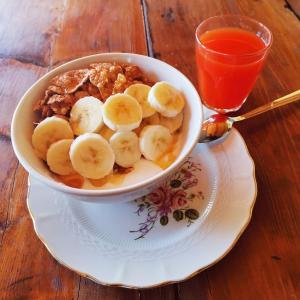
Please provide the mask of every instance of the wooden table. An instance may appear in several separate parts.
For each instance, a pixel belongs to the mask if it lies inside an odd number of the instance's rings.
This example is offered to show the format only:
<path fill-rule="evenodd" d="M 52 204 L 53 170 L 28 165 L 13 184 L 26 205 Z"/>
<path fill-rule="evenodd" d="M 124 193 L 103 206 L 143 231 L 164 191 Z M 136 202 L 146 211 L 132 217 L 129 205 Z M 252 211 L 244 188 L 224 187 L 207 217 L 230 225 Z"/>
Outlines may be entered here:
<path fill-rule="evenodd" d="M 9 128 L 13 112 L 20 98 L 27 88 L 50 69 L 72 58 L 94 53 L 115 51 L 132 52 L 150 55 L 170 63 L 196 82 L 194 56 L 194 32 L 197 24 L 207 17 L 224 13 L 236 13 L 248 15 L 262 22 L 270 28 L 274 36 L 274 42 L 265 68 L 243 110 L 243 112 L 300 88 L 300 0 L 168 0 L 164 1 L 146 0 L 74 0 L 30 1 L 0 1 L 0 202 L 0 299 L 190 299 L 300 299 L 300 108 L 300 103 L 281 108 L 239 125 L 239 129 L 245 139 L 255 163 L 258 186 L 258 195 L 251 223 L 232 251 L 216 265 L 185 282 L 148 290 L 133 290 L 101 286 L 72 272 L 56 262 L 36 236 L 26 206 L 27 174 L 18 162 L 12 150 Z"/>

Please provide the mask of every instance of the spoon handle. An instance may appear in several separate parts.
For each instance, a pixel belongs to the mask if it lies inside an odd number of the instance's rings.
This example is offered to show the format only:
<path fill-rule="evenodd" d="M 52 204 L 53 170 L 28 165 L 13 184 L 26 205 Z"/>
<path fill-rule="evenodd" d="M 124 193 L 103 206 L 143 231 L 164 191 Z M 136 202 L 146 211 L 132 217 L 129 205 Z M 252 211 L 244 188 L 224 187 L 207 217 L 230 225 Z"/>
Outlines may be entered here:
<path fill-rule="evenodd" d="M 298 90 L 294 92 L 282 97 L 275 100 L 271 102 L 257 108 L 249 112 L 237 117 L 233 117 L 232 119 L 236 122 L 236 121 L 240 121 L 256 116 L 265 112 L 284 105 L 291 103 L 300 99 L 300 90 Z"/>

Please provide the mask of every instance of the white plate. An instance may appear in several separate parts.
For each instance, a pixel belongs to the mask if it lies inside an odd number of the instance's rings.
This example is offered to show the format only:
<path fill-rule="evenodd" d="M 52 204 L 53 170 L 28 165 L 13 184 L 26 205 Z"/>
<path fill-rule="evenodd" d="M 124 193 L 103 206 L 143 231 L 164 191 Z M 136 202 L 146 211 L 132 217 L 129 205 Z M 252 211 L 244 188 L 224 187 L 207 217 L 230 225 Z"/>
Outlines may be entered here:
<path fill-rule="evenodd" d="M 143 288 L 157 286 L 186 279 L 217 262 L 230 251 L 249 222 L 256 196 L 256 184 L 253 162 L 242 138 L 236 130 L 233 130 L 223 143 L 207 144 L 198 144 L 187 163 L 183 167 L 184 171 L 177 172 L 174 178 L 161 188 L 137 202 L 113 205 L 88 203 L 77 201 L 70 196 L 53 190 L 31 178 L 28 199 L 28 207 L 32 217 L 36 233 L 53 256 L 65 266 L 101 284 L 124 286 L 132 288 Z"/>

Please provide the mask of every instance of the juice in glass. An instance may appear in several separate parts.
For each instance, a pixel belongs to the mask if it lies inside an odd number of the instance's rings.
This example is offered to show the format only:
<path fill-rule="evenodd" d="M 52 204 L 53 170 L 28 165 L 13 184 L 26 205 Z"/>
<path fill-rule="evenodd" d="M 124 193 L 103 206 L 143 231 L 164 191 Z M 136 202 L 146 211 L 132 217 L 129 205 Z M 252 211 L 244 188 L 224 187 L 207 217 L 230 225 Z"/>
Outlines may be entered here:
<path fill-rule="evenodd" d="M 198 75 L 198 81 L 201 98 L 205 105 L 221 113 L 238 110 L 244 102 L 251 91 L 259 74 L 262 70 L 268 49 L 271 43 L 271 34 L 269 30 L 268 35 L 257 34 L 266 28 L 259 22 L 256 30 L 249 31 L 249 25 L 246 29 L 237 26 L 237 22 L 230 24 L 226 18 L 234 19 L 246 18 L 249 22 L 257 22 L 246 17 L 236 16 L 224 16 L 222 17 L 214 17 L 210 19 L 219 18 L 224 19 L 228 22 L 219 22 L 217 26 L 200 26 L 209 19 L 200 24 L 196 32 L 196 56 Z M 259 31 L 259 25 L 263 26 Z"/>

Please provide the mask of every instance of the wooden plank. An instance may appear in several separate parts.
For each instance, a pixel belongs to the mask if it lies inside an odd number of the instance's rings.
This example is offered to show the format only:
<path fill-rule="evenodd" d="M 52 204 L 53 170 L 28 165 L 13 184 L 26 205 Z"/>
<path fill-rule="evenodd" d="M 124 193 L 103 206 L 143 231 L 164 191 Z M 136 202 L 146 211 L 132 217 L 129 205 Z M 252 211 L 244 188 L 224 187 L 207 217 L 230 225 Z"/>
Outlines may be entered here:
<path fill-rule="evenodd" d="M 47 66 L 49 62 L 49 56 L 51 49 L 52 40 L 59 27 L 60 20 L 63 14 L 65 0 L 42 1 L 34 0 L 32 1 L 21 0 L 17 1 L 0 1 L 0 18 L 1 22 L 0 31 L 0 58 L 14 58 L 24 62 L 28 62 L 42 66 Z"/>
<path fill-rule="evenodd" d="M 139 0 L 131 1 L 125 1 L 113 0 L 109 1 L 89 0 L 87 1 L 75 0 L 68 2 L 61 29 L 61 32 L 57 35 L 51 55 L 53 65 L 58 64 L 76 57 L 103 52 L 131 52 L 143 54 L 147 54 L 147 49 L 145 41 L 145 36 L 141 6 Z"/>
<path fill-rule="evenodd" d="M 0 124 L 0 128 L 2 129 L 1 133 L 9 132 L 9 129 L 13 113 L 20 99 L 27 89 L 41 76 L 47 72 L 47 68 L 41 67 L 28 63 L 22 63 L 16 60 L 12 59 L 0 59 L 0 109 L 1 113 Z"/>
<path fill-rule="evenodd" d="M 237 125 L 245 139 L 256 164 L 256 173 L 258 184 L 258 198 L 252 221 L 242 238 L 228 256 L 215 266 L 189 281 L 179 284 L 179 290 L 184 292 L 180 295 L 180 299 L 193 299 L 198 291 L 208 291 L 203 298 L 222 299 L 235 299 L 237 295 L 242 299 L 284 299 L 300 297 L 299 277 L 300 263 L 296 256 L 300 249 L 300 225 L 297 221 L 300 217 L 299 201 L 300 169 L 300 122 L 300 102 L 269 113 L 264 116 Z M 180 1 L 171 0 L 158 2 L 153 0 L 147 0 L 147 6 L 149 27 L 151 33 L 154 56 L 174 65 L 196 83 L 196 72 L 194 58 L 194 32 L 199 22 L 210 16 L 226 13 L 238 13 L 247 15 L 261 21 L 270 28 L 274 36 L 274 42 L 265 68 L 242 111 L 247 111 L 259 105 L 299 88 L 298 74 L 300 69 L 300 54 L 298 40 L 300 33 L 300 23 L 292 12 L 285 8 L 286 3 L 282 1 L 206 1 L 202 0 Z M 207 276 L 208 282 L 202 280 L 203 273 Z"/>
<path fill-rule="evenodd" d="M 212 300 L 214 299 L 211 294 L 209 283 L 207 277 L 207 273 L 203 272 L 198 275 L 182 283 L 177 285 L 178 293 L 178 298 L 184 300 L 190 300 L 199 299 L 208 300 L 208 299 Z"/>
<path fill-rule="evenodd" d="M 79 276 L 63 267 L 53 259 L 36 235 L 33 229 L 33 225 L 26 206 L 27 182 L 27 174 L 23 168 L 19 165 L 15 178 L 14 188 L 8 210 L 8 221 L 0 250 L 0 274 L 2 274 L 0 284 L 0 299 L 71 299 L 77 297 L 77 289 L 79 280 Z"/>
<path fill-rule="evenodd" d="M 14 186 L 14 182 L 17 165 L 17 160 L 13 152 L 10 141 L 10 124 L 13 112 L 21 96 L 31 84 L 41 76 L 47 69 L 30 64 L 26 64 L 10 59 L 0 59 L 0 109 L 1 113 L 0 124 L 0 248 L 2 245 L 2 237 L 9 223 L 8 216 L 8 211 L 11 199 L 10 198 Z"/>
<path fill-rule="evenodd" d="M 161 287 L 150 289 L 142 290 L 141 293 L 141 300 L 150 300 L 154 299 L 159 300 L 171 300 L 176 299 L 178 294 L 177 287 L 177 286 L 173 284 L 174 285 L 169 285 Z"/>
<path fill-rule="evenodd" d="M 163 300 L 182 299 L 186 300 L 203 299 L 212 299 L 211 297 L 210 290 L 206 274 L 202 273 L 198 276 L 183 282 L 182 284 L 172 284 L 164 286 L 151 289 L 141 290 L 140 292 L 141 296 L 141 300 L 150 300 L 154 299 L 159 300 Z"/>
<path fill-rule="evenodd" d="M 139 292 L 128 289 L 117 287 L 113 287 L 98 285 L 100 284 L 95 283 L 88 279 L 82 278 L 80 284 L 80 289 L 78 293 L 78 300 L 91 300 L 89 299 L 98 300 L 110 300 L 114 299 L 131 300 L 136 300 L 140 299 L 139 296 Z"/>

